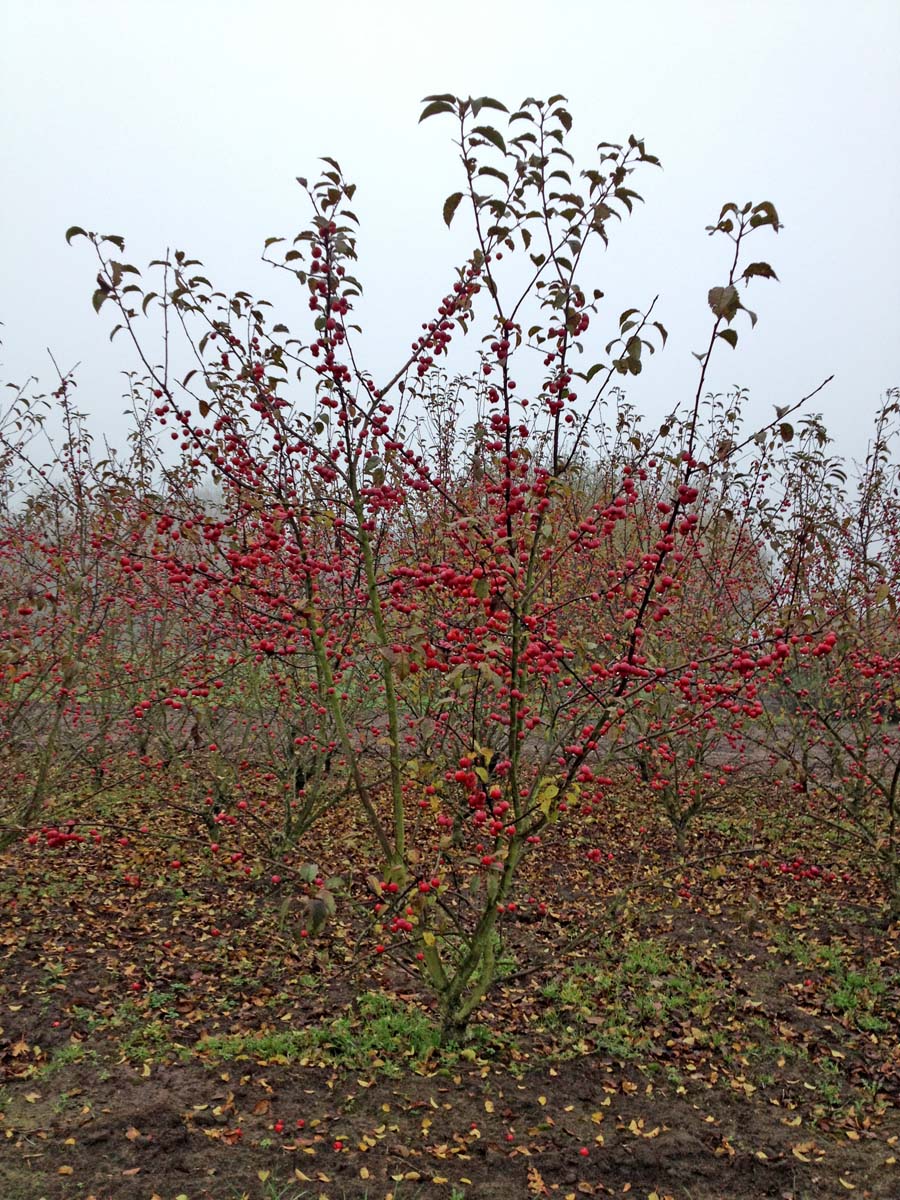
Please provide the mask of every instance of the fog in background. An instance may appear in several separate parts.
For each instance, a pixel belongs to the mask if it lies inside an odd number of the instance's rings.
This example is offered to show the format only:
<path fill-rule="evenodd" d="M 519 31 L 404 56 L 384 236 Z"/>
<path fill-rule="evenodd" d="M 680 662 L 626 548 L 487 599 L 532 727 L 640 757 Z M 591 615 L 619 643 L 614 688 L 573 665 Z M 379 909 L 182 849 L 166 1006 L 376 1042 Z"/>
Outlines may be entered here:
<path fill-rule="evenodd" d="M 706 291 L 726 279 L 729 244 L 704 233 L 725 201 L 772 200 L 785 226 L 781 234 L 755 234 L 750 257 L 770 260 L 781 282 L 753 281 L 746 302 L 761 318 L 755 332 L 739 314 L 737 352 L 719 342 L 709 380 L 711 389 L 750 388 L 752 423 L 761 423 L 835 373 L 835 380 L 811 407 L 823 412 L 840 451 L 858 458 L 865 450 L 869 418 L 886 388 L 900 384 L 900 4 L 895 0 L 733 0 L 729 5 L 690 0 L 452 3 L 184 0 L 3 0 L 0 32 L 2 269 L 0 273 L 0 381 L 55 383 L 47 347 L 64 371 L 79 363 L 77 402 L 114 444 L 126 436 L 122 372 L 138 366 L 122 335 L 110 345 L 111 309 L 96 317 L 90 305 L 96 266 L 87 242 L 64 243 L 64 231 L 73 224 L 127 238 L 126 260 L 141 267 L 170 247 L 202 260 L 215 286 L 230 291 L 241 287 L 277 302 L 278 318 L 308 338 L 307 292 L 259 261 L 264 237 L 295 234 L 309 214 L 295 175 L 317 176 L 319 155 L 333 155 L 359 188 L 353 204 L 361 222 L 359 275 L 367 292 L 356 313 L 366 333 L 360 362 L 382 381 L 400 365 L 470 247 L 462 206 L 449 233 L 440 218 L 443 200 L 461 181 L 449 118 L 417 124 L 423 95 L 438 92 L 494 96 L 512 107 L 526 97 L 565 93 L 575 122 L 570 148 L 583 169 L 598 142 L 641 136 L 665 168 L 633 177 L 646 203 L 620 228 L 589 283 L 607 294 L 591 330 L 594 362 L 617 331 L 618 312 L 660 296 L 655 313 L 669 328 L 669 346 L 626 384 L 628 396 L 654 417 L 691 398 L 710 322 Z M 477 363 L 474 339 L 466 362 Z"/>

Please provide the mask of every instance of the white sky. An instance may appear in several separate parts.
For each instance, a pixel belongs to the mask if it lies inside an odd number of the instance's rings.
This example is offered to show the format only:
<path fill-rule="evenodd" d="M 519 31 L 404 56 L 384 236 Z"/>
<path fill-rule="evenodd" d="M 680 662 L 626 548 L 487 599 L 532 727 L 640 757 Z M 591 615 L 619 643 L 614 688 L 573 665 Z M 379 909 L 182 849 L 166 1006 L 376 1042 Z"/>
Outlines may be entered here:
<path fill-rule="evenodd" d="M 258 259 L 265 236 L 296 233 L 307 218 L 295 175 L 316 176 L 318 155 L 329 154 L 357 184 L 367 363 L 377 379 L 399 363 L 467 250 L 460 212 L 451 234 L 442 226 L 441 203 L 460 181 L 448 120 L 417 124 L 422 96 L 436 92 L 495 96 L 511 106 L 528 96 L 568 95 L 583 168 L 597 142 L 641 136 L 665 168 L 635 182 L 648 203 L 617 233 L 591 284 L 606 291 L 605 318 L 591 324 L 600 358 L 621 310 L 661 294 L 656 313 L 670 329 L 669 345 L 627 389 L 654 416 L 692 395 L 698 350 L 708 328 L 707 289 L 723 280 L 727 247 L 703 233 L 726 200 L 772 200 L 786 227 L 778 237 L 759 234 L 752 257 L 769 259 L 782 282 L 754 281 L 747 301 L 761 316 L 755 333 L 740 324 L 737 353 L 722 344 L 709 381 L 718 390 L 746 384 L 759 422 L 836 373 L 827 394 L 817 399 L 842 452 L 858 455 L 864 450 L 868 418 L 886 387 L 900 384 L 900 4 L 897 0 L 729 0 L 618 0 L 423 3 L 283 0 L 0 0 L 0 217 L 2 228 L 0 381 L 53 380 L 47 346 L 65 370 L 80 361 L 78 402 L 115 441 L 124 436 L 121 370 L 137 366 L 123 342 L 107 343 L 112 321 L 90 309 L 95 268 L 84 241 L 65 246 L 64 230 L 74 224 L 127 237 L 127 260 L 141 266 L 171 245 L 202 260 L 215 285 L 279 299 L 280 319 L 305 335 L 305 292 L 291 290 Z"/>

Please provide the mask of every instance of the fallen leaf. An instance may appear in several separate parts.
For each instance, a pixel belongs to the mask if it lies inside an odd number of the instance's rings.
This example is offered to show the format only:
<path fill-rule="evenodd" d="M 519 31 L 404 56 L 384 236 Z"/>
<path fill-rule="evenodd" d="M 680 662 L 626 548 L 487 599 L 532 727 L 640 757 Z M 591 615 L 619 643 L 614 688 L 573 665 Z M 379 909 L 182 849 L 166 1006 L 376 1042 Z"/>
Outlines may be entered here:
<path fill-rule="evenodd" d="M 534 1195 L 549 1195 L 549 1191 L 539 1171 L 533 1166 L 529 1166 L 527 1174 L 527 1186 L 529 1194 Z"/>

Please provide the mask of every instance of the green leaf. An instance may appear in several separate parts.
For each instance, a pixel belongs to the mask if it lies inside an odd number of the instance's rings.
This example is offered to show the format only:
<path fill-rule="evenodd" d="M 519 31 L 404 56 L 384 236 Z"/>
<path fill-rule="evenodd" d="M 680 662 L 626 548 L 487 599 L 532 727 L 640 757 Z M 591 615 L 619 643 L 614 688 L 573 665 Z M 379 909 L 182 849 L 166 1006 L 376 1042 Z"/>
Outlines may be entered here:
<path fill-rule="evenodd" d="M 478 176 L 488 176 L 498 178 L 508 189 L 509 185 L 509 179 L 506 174 L 490 166 L 483 166 L 477 172 Z"/>
<path fill-rule="evenodd" d="M 508 113 L 508 108 L 500 102 L 490 97 L 481 97 L 472 102 L 473 113 L 476 117 L 481 108 L 489 108 Z"/>
<path fill-rule="evenodd" d="M 99 313 L 101 306 L 108 297 L 108 292 L 98 287 L 94 292 L 92 298 L 92 304 L 95 312 Z"/>
<path fill-rule="evenodd" d="M 727 329 L 719 332 L 718 337 L 726 341 L 734 350 L 737 346 L 738 336 L 735 330 L 731 329 Z"/>
<path fill-rule="evenodd" d="M 449 228 L 459 204 L 462 199 L 463 193 L 458 192 L 450 195 L 445 201 L 443 208 L 443 219 L 445 223 Z"/>
<path fill-rule="evenodd" d="M 793 427 L 789 422 L 785 422 L 779 425 L 779 434 L 784 442 L 789 442 L 793 439 L 794 433 Z"/>
<path fill-rule="evenodd" d="M 473 134 L 477 134 L 483 137 L 499 149 L 505 155 L 507 151 L 505 142 L 501 134 L 495 128 L 488 126 L 478 126 L 473 130 Z"/>
<path fill-rule="evenodd" d="M 419 118 L 419 123 L 436 114 L 448 112 L 452 114 L 454 111 L 453 105 L 445 101 L 434 101 L 426 106 Z"/>
<path fill-rule="evenodd" d="M 319 874 L 319 869 L 317 865 L 312 863 L 305 863 L 300 865 L 296 873 L 298 878 L 304 883 L 311 884 Z"/>
<path fill-rule="evenodd" d="M 755 262 L 750 264 L 744 271 L 742 276 L 746 281 L 755 276 L 777 280 L 777 275 L 769 264 L 764 262 Z"/>
<path fill-rule="evenodd" d="M 86 237 L 88 236 L 85 230 L 78 226 L 71 226 L 66 232 L 65 237 L 68 244 L 71 244 L 72 239 L 77 236 L 82 236 Z"/>
<path fill-rule="evenodd" d="M 771 225 L 776 233 L 781 227 L 777 212 L 774 205 L 770 202 L 766 201 L 757 205 L 753 208 L 751 218 L 749 223 L 751 228 L 755 228 L 764 225 Z"/>
<path fill-rule="evenodd" d="M 723 318 L 730 322 L 742 306 L 736 289 L 732 284 L 724 287 L 715 287 L 709 290 L 708 297 L 708 302 L 714 314 L 719 318 Z"/>

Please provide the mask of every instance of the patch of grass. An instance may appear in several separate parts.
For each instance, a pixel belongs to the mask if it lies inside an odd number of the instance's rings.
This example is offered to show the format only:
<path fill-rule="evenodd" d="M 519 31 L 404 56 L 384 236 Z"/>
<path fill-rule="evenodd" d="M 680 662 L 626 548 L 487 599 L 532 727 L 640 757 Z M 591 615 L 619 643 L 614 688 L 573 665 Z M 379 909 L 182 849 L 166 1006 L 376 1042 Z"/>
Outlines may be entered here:
<path fill-rule="evenodd" d="M 813 964 L 816 956 L 812 948 L 799 938 L 789 929 L 789 928 L 777 927 L 772 934 L 772 943 L 786 962 L 792 962 L 800 968 L 807 968 Z"/>
<path fill-rule="evenodd" d="M 72 1042 L 67 1045 L 55 1048 L 49 1059 L 41 1069 L 40 1074 L 44 1077 L 51 1076 L 69 1065 L 87 1060 L 96 1061 L 96 1054 L 93 1050 L 89 1050 L 82 1042 Z"/>
<path fill-rule="evenodd" d="M 885 999 L 889 990 L 889 983 L 883 976 L 881 967 L 877 960 L 870 960 L 862 969 L 856 969 L 850 964 L 848 951 L 837 943 L 820 949 L 818 958 L 831 977 L 831 986 L 828 996 L 828 1004 L 847 1021 L 854 1023 L 860 1030 L 873 1033 L 886 1032 L 890 1027 L 887 1016 Z"/>
<path fill-rule="evenodd" d="M 53 1112 L 58 1116 L 73 1108 L 81 1106 L 82 1096 L 79 1094 L 72 1095 L 64 1090 L 54 1100 L 52 1106 Z"/>
<path fill-rule="evenodd" d="M 123 1054 L 130 1060 L 142 1063 L 169 1051 L 174 1048 L 167 1027 L 159 1020 L 145 1022 L 141 1027 L 130 1031 L 120 1040 L 120 1047 Z"/>
<path fill-rule="evenodd" d="M 654 1031 L 669 1024 L 679 1025 L 687 1018 L 704 1028 L 714 1009 L 734 1006 L 724 984 L 711 983 L 696 971 L 685 955 L 652 938 L 632 941 L 623 951 L 607 941 L 591 959 L 578 962 L 567 975 L 547 983 L 540 994 L 552 1005 L 542 1016 L 546 1028 L 571 1044 L 562 1053 L 584 1053 L 584 1038 L 589 1037 L 598 1051 L 619 1059 L 630 1059 L 655 1036 Z M 726 1039 L 721 1035 L 714 1044 L 724 1046 Z"/>
<path fill-rule="evenodd" d="M 196 1049 L 217 1059 L 253 1058 L 287 1062 L 312 1059 L 341 1065 L 356 1070 L 375 1067 L 387 1074 L 400 1074 L 402 1065 L 410 1060 L 417 1061 L 438 1050 L 440 1041 L 440 1028 L 418 1009 L 398 1005 L 389 997 L 368 992 L 360 998 L 355 1012 L 346 1013 L 320 1025 L 293 1030 L 269 1031 L 253 1034 L 210 1036 L 197 1043 Z"/>
<path fill-rule="evenodd" d="M 107 1018 L 102 1016 L 98 1016 L 94 1010 L 78 1005 L 73 1005 L 69 1011 L 71 1016 L 75 1019 L 85 1024 L 89 1032 L 93 1032 L 96 1029 L 101 1028 L 107 1024 Z"/>
<path fill-rule="evenodd" d="M 119 1052 L 131 1061 L 141 1063 L 179 1050 L 166 1023 L 159 1017 L 150 1019 L 147 1014 L 131 1000 L 126 1000 L 105 1023 L 107 1030 L 117 1037 Z"/>

